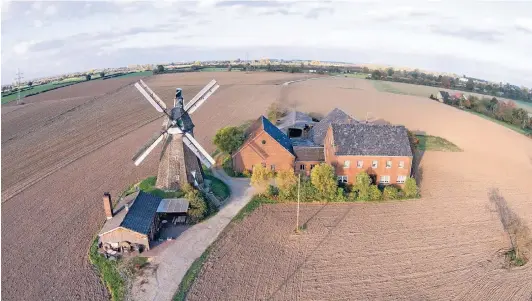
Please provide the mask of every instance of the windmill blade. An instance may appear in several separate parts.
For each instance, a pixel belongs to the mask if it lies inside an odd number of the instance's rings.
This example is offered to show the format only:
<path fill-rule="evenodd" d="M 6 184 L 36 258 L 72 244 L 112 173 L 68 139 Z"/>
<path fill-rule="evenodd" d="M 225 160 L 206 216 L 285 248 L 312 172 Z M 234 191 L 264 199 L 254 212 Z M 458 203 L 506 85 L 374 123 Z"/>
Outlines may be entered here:
<path fill-rule="evenodd" d="M 184 110 L 191 114 L 205 102 L 219 87 L 215 79 L 214 81 L 214 79 L 209 83 L 191 100 L 185 105 Z"/>
<path fill-rule="evenodd" d="M 203 164 L 209 168 L 211 168 L 215 163 L 214 159 L 209 155 L 209 153 L 205 151 L 201 145 L 189 133 L 185 133 L 184 138 L 183 136 L 183 141 L 189 148 L 200 160 Z"/>
<path fill-rule="evenodd" d="M 162 112 L 166 113 L 165 109 L 166 107 L 165 105 L 163 109 L 163 107 L 151 97 L 151 96 L 139 83 L 135 83 L 135 86 L 139 91 L 152 105 L 158 112 Z"/>
<path fill-rule="evenodd" d="M 144 80 L 139 80 L 140 84 L 152 97 L 165 111 L 167 108 L 166 104 L 154 93 L 143 81 Z"/>
<path fill-rule="evenodd" d="M 160 133 L 145 144 L 137 153 L 133 158 L 134 163 L 137 167 L 147 156 L 163 139 L 165 137 L 166 131 Z"/>

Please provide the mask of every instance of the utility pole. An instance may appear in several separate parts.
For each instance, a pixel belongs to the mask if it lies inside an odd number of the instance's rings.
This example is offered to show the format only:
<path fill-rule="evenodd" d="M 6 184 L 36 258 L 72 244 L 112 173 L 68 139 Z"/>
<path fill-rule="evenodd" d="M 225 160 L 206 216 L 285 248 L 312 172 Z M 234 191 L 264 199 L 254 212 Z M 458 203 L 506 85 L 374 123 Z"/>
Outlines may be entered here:
<path fill-rule="evenodd" d="M 21 104 L 20 103 L 20 89 L 21 79 L 23 79 L 22 75 L 23 75 L 20 71 L 19 67 L 18 69 L 17 67 L 17 72 L 16 77 L 18 94 L 17 99 L 17 105 Z"/>
<path fill-rule="evenodd" d="M 297 205 L 296 222 L 296 233 L 299 233 L 299 218 L 300 200 L 300 187 L 301 173 L 299 173 L 298 178 L 298 192 Z"/>

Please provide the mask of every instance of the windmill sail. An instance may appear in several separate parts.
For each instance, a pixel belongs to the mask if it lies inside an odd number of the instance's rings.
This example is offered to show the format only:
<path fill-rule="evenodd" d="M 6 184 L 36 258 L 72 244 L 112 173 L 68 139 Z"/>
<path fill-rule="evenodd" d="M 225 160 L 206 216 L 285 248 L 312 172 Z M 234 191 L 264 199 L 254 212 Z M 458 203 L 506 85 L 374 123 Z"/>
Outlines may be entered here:
<path fill-rule="evenodd" d="M 146 157 L 163 139 L 166 133 L 167 132 L 161 132 L 163 133 L 159 133 L 151 139 L 137 152 L 133 158 L 133 160 L 136 166 L 138 166 Z"/>
<path fill-rule="evenodd" d="M 188 102 L 187 103 L 184 108 L 189 114 L 191 114 L 205 102 L 219 87 L 218 83 L 214 79 L 204 87 L 193 99 Z"/>
<path fill-rule="evenodd" d="M 135 85 L 134 85 L 139 91 L 152 105 L 158 112 L 165 112 L 166 104 L 165 106 L 163 101 L 162 103 L 161 101 L 162 105 L 158 102 L 152 98 L 152 97 L 139 83 L 135 83 Z"/>
<path fill-rule="evenodd" d="M 215 163 L 214 159 L 210 156 L 208 152 L 207 153 L 200 144 L 189 133 L 186 133 L 183 138 L 183 141 L 189 148 L 198 158 L 202 163 L 203 164 L 209 168 L 211 168 Z"/>

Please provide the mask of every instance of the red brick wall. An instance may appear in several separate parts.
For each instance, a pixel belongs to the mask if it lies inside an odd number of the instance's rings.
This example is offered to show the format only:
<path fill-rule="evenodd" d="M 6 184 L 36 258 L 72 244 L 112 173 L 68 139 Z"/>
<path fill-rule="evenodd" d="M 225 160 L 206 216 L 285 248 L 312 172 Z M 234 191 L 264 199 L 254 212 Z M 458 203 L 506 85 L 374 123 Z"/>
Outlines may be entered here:
<path fill-rule="evenodd" d="M 294 170 L 296 174 L 300 172 L 302 172 L 303 175 L 310 176 L 311 169 L 311 165 L 316 165 L 314 166 L 324 162 L 314 161 L 296 161 L 294 166 Z M 305 166 L 304 170 L 301 170 L 301 165 L 303 165 Z"/>
<path fill-rule="evenodd" d="M 245 170 L 251 171 L 253 165 L 265 163 L 268 168 L 275 164 L 275 170 L 293 170 L 294 166 L 294 156 L 264 131 L 260 131 L 255 137 L 250 140 L 245 142 L 244 146 L 237 153 L 233 155 L 233 167 L 235 171 L 242 172 Z"/>
<path fill-rule="evenodd" d="M 397 178 L 399 175 L 409 177 L 410 175 L 412 163 L 412 157 L 405 156 L 401 157 L 371 156 L 338 156 L 334 155 L 335 147 L 331 145 L 330 141 L 332 134 L 331 128 L 329 128 L 325 140 L 325 151 L 326 163 L 330 164 L 335 168 L 336 176 L 344 175 L 348 176 L 348 183 L 352 184 L 356 180 L 356 175 L 362 171 L 366 171 L 370 175 L 375 175 L 377 183 L 378 185 L 381 176 L 390 176 L 390 184 L 396 184 L 402 187 L 404 184 L 397 184 Z M 362 168 L 357 168 L 357 162 L 360 160 L 364 162 Z M 386 161 L 392 161 L 392 168 L 386 168 Z M 377 168 L 372 168 L 372 163 L 375 159 L 378 163 Z M 344 161 L 350 161 L 349 168 L 344 168 Z M 404 167 L 399 169 L 399 162 L 404 161 Z"/>

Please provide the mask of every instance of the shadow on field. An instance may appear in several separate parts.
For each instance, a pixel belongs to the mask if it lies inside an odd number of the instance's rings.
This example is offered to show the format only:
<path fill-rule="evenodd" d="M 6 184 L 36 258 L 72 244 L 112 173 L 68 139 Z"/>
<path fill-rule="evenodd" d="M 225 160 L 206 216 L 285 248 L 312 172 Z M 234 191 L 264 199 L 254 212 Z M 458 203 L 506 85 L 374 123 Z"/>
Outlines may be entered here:
<path fill-rule="evenodd" d="M 416 179 L 417 185 L 420 186 L 422 182 L 423 178 L 423 169 L 420 165 L 425 152 L 424 150 L 421 150 L 425 148 L 424 144 L 423 146 L 418 144 L 415 148 L 413 152 L 412 173 L 412 177 Z M 416 135 L 426 135 L 426 132 L 418 130 L 413 130 L 412 132 Z M 422 143 L 420 140 L 418 143 Z"/>
<path fill-rule="evenodd" d="M 317 253 L 314 251 L 321 249 L 321 246 L 328 240 L 332 233 L 351 211 L 355 207 L 351 206 L 346 206 L 344 214 L 340 216 L 332 227 L 328 227 L 328 232 L 319 242 L 312 250 L 310 250 L 308 254 L 300 264 L 298 264 L 294 270 L 275 290 L 266 300 L 273 300 L 275 295 L 287 284 L 289 280 L 293 278 L 297 273 L 307 262 L 310 257 Z M 326 205 L 324 205 L 321 209 L 308 220 L 305 224 L 311 219 L 317 215 Z"/>

